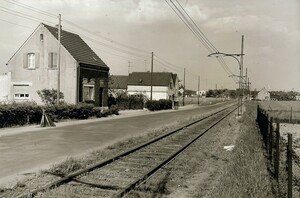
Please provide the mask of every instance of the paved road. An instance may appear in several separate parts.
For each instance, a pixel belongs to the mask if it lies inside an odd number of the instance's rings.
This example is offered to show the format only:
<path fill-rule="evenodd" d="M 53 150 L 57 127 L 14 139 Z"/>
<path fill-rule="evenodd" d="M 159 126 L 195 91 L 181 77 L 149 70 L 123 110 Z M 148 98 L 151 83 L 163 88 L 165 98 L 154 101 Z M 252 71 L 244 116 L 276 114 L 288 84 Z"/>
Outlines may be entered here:
<path fill-rule="evenodd" d="M 19 178 L 26 173 L 49 167 L 49 165 L 62 160 L 69 156 L 73 156 L 91 151 L 92 149 L 105 147 L 122 139 L 144 133 L 150 128 L 162 126 L 167 123 L 174 122 L 174 120 L 182 119 L 191 116 L 220 107 L 222 104 L 192 108 L 176 111 L 169 111 L 157 113 L 141 112 L 135 116 L 114 118 L 115 119 L 101 119 L 84 122 L 76 122 L 59 127 L 43 129 L 36 128 L 30 132 L 14 133 L 10 135 L 4 135 L 0 137 L 0 185 L 4 185 L 15 182 L 17 178 Z"/>

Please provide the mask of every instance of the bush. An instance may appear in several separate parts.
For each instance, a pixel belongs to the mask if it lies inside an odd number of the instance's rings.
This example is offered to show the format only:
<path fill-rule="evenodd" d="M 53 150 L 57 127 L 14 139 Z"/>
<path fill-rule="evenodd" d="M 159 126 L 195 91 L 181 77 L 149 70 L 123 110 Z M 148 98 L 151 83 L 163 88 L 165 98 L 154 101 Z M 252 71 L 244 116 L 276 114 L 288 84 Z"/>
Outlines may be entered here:
<path fill-rule="evenodd" d="M 157 101 L 155 100 L 148 100 L 146 103 L 146 108 L 151 111 L 161 110 L 168 109 L 172 109 L 172 101 L 170 100 L 161 99 Z"/>
<path fill-rule="evenodd" d="M 16 103 L 0 105 L 0 128 L 13 126 L 16 125 L 20 125 L 31 124 L 35 123 L 35 124 L 40 122 L 42 114 L 42 109 L 36 103 L 30 102 L 26 102 L 24 103 Z"/>
<path fill-rule="evenodd" d="M 143 109 L 144 105 L 144 95 L 140 94 L 138 95 L 128 95 L 125 93 L 120 93 L 122 94 L 118 95 L 116 100 L 118 108 L 123 110 L 126 109 Z"/>
<path fill-rule="evenodd" d="M 75 105 L 69 105 L 65 104 L 59 105 L 47 106 L 46 105 L 45 110 L 48 116 L 54 120 L 71 119 L 86 119 L 90 117 L 95 116 L 94 106 L 91 104 L 79 103 L 81 104 Z"/>
<path fill-rule="evenodd" d="M 90 117 L 106 117 L 113 114 L 119 115 L 119 110 L 117 106 L 112 106 L 111 109 L 102 111 L 100 107 L 95 107 L 91 104 L 87 104 L 83 103 L 76 105 L 70 105 L 66 104 L 46 106 L 39 106 L 35 103 L 26 102 L 28 103 L 17 103 L 0 105 L 0 128 L 13 126 L 18 125 L 32 124 L 36 124 L 40 123 L 42 116 L 43 108 L 47 115 L 54 121 L 58 121 L 64 119 L 87 119 Z"/>
<path fill-rule="evenodd" d="M 57 104 L 57 90 L 52 88 L 53 89 L 48 89 L 38 90 L 37 92 L 42 101 L 45 105 L 53 105 Z M 61 92 L 59 93 L 59 97 L 60 101 L 59 102 L 63 102 L 61 100 L 65 99 L 64 98 L 64 94 Z"/>

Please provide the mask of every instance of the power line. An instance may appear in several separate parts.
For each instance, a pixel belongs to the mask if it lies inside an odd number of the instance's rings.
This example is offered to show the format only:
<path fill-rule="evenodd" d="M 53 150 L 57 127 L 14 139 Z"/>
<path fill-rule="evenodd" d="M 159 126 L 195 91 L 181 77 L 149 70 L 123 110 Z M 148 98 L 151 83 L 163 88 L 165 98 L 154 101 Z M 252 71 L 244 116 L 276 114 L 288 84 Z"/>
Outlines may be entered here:
<path fill-rule="evenodd" d="M 178 1 L 179 0 L 175 0 L 179 6 L 179 7 L 171 0 L 169 1 L 173 4 L 173 8 L 171 5 L 167 0 L 165 0 L 166 2 L 172 9 L 180 19 L 190 30 L 206 48 L 206 49 L 212 53 L 213 52 L 217 52 L 219 51 L 210 41 L 196 24 L 194 21 Z M 224 57 L 218 57 L 218 61 L 219 63 L 222 67 L 224 71 L 228 74 L 233 74 L 229 67 L 227 65 L 223 58 Z"/>
<path fill-rule="evenodd" d="M 166 0 L 165 1 L 169 6 L 176 14 L 180 19 L 190 30 L 199 41 L 203 44 L 206 49 L 212 53 L 213 51 L 205 42 L 201 36 L 199 36 L 199 35 L 193 26 L 190 25 L 190 21 L 189 23 L 188 21 L 184 15 L 183 16 L 181 11 L 180 13 L 180 11 L 172 1 L 170 2 L 174 5 L 175 9 L 172 7 L 170 3 Z"/>
<path fill-rule="evenodd" d="M 190 16 L 185 10 L 180 3 L 176 0 L 177 3 L 188 17 L 192 22 L 194 26 L 195 26 L 202 36 L 200 37 L 204 38 L 204 39 L 209 46 L 216 51 L 218 51 L 217 49 L 209 40 L 201 30 L 196 24 L 192 18 Z"/>
<path fill-rule="evenodd" d="M 51 17 L 56 19 L 57 17 L 57 16 L 49 12 L 44 11 L 33 7 L 17 1 L 11 0 L 3 0 L 5 1 L 12 4 L 16 5 L 23 8 L 28 9 L 35 12 Z"/>
<path fill-rule="evenodd" d="M 110 42 L 114 44 L 116 44 L 129 49 L 132 50 L 136 51 L 140 53 L 148 54 L 152 54 L 151 53 L 144 50 L 129 46 L 129 45 L 124 44 L 117 41 L 101 35 L 95 34 L 95 33 L 88 30 L 87 29 L 80 26 L 68 20 L 64 19 L 63 21 L 64 21 L 69 24 L 75 27 L 91 34 L 98 37 L 105 39 L 105 40 Z"/>
<path fill-rule="evenodd" d="M 1 21 L 11 24 L 15 25 L 26 28 L 30 29 L 34 29 L 32 27 L 26 26 L 19 24 L 9 21 L 2 19 L 0 19 L 0 21 Z"/>
<path fill-rule="evenodd" d="M 0 8 L 0 11 L 8 13 L 12 15 L 17 16 L 23 18 L 24 18 L 40 23 L 42 21 L 44 21 L 51 24 L 55 24 L 55 23 L 42 19 L 26 14 L 25 14 L 21 12 L 16 11 L 0 6 L 1 10 Z"/>
<path fill-rule="evenodd" d="M 101 35 L 95 34 L 95 33 L 88 30 L 87 29 L 80 26 L 68 20 L 65 19 L 61 21 L 63 21 L 79 29 L 89 33 L 93 35 L 101 38 L 114 44 L 116 44 L 129 49 L 132 50 L 136 51 L 140 53 L 150 54 L 150 52 L 127 45 L 117 41 Z M 53 18 L 57 18 L 57 16 L 51 13 L 38 9 L 28 5 L 11 0 L 3 0 L 5 1 L 13 4 L 30 10 Z"/>

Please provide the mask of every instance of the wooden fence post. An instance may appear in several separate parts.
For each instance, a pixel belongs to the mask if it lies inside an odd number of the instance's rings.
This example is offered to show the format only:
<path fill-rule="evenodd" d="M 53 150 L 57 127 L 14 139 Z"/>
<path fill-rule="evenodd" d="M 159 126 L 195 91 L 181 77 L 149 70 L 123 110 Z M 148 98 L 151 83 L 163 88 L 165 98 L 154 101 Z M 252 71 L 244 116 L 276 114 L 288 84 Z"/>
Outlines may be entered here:
<path fill-rule="evenodd" d="M 288 133 L 288 138 L 287 153 L 288 169 L 288 198 L 292 198 L 292 180 L 293 176 L 292 169 L 292 134 Z"/>
<path fill-rule="evenodd" d="M 270 138 L 269 122 L 269 116 L 267 112 L 266 111 L 265 124 L 264 122 L 265 126 L 266 140 L 265 145 L 266 143 L 267 154 L 269 154 L 270 147 L 269 143 L 270 141 L 269 137 Z"/>
<path fill-rule="evenodd" d="M 275 178 L 277 181 L 278 183 L 279 179 L 279 168 L 280 152 L 280 130 L 279 126 L 280 128 L 279 122 L 277 122 L 276 133 L 275 152 L 276 150 L 275 154 L 276 152 L 274 162 L 275 175 L 274 173 Z M 279 183 L 278 184 L 279 186 Z"/>
<path fill-rule="evenodd" d="M 273 131 L 274 133 L 273 126 L 273 119 L 271 116 L 269 126 L 269 159 L 272 163 L 273 151 Z"/>

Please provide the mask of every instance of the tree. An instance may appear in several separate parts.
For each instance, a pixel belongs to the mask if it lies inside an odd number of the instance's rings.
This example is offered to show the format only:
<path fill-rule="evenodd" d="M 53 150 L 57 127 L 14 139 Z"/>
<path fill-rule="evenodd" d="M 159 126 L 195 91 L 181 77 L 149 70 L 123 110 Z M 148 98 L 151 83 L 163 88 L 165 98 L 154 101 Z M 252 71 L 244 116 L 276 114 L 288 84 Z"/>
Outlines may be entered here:
<path fill-rule="evenodd" d="M 42 101 L 45 105 L 53 105 L 57 104 L 57 90 L 52 88 L 53 89 L 46 89 L 38 90 L 37 92 Z M 60 102 L 64 99 L 64 95 L 61 91 L 59 94 Z"/>

